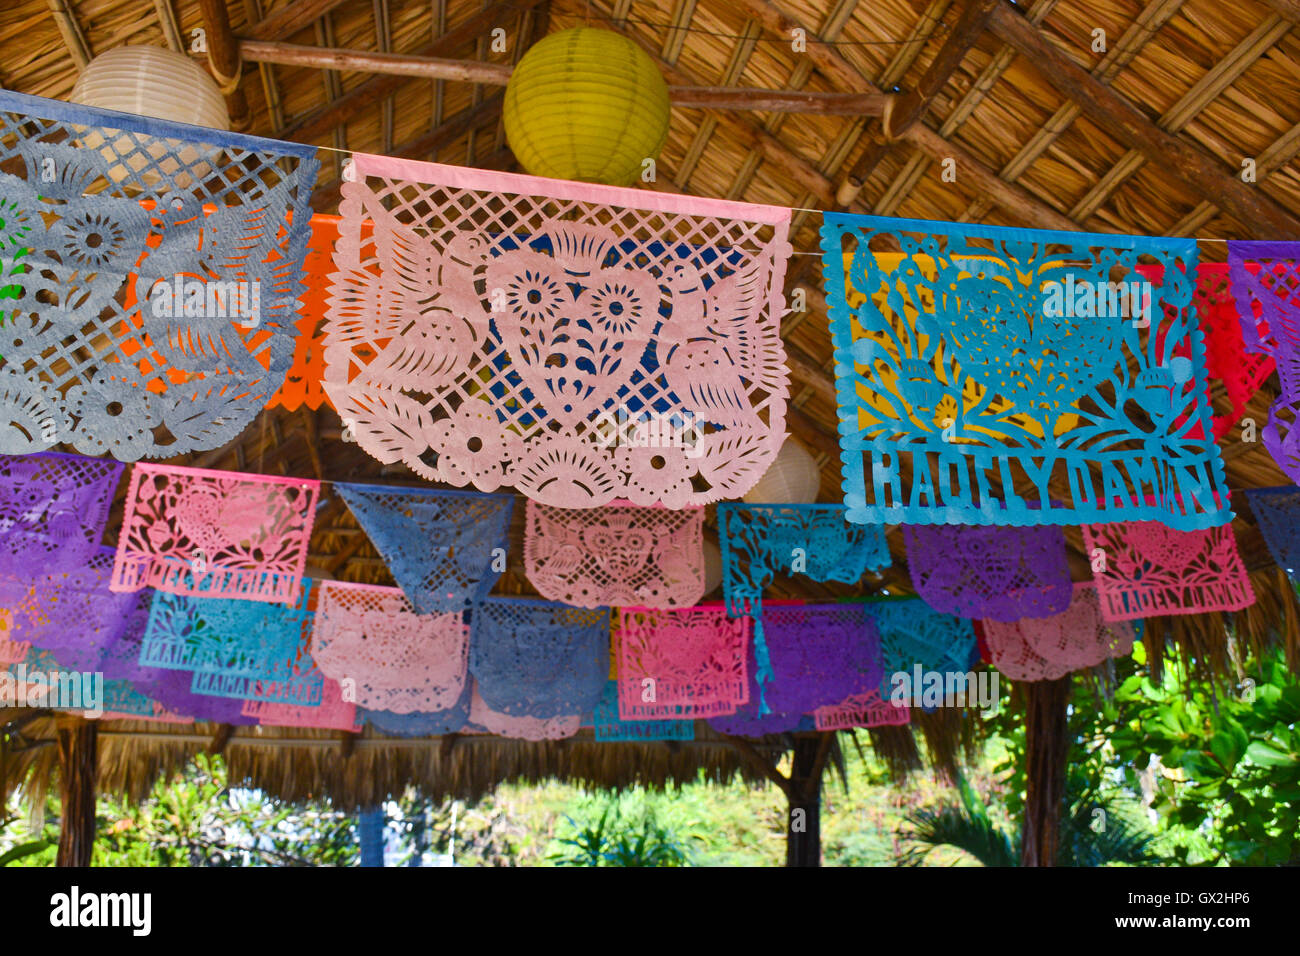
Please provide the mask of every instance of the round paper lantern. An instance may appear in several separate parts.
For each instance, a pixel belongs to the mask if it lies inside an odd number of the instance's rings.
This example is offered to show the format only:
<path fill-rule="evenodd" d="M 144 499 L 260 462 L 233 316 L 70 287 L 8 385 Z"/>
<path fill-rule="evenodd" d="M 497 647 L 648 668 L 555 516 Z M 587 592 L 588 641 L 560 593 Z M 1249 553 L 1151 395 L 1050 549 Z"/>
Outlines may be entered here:
<path fill-rule="evenodd" d="M 521 165 L 532 175 L 624 186 L 632 184 L 642 172 L 644 160 L 657 158 L 666 140 L 670 116 L 668 87 L 651 58 L 632 41 L 613 31 L 579 26 L 551 34 L 532 46 L 513 70 L 504 98 L 504 123 L 508 142 Z"/>
<path fill-rule="evenodd" d="M 197 61 L 168 49 L 150 46 L 126 46 L 109 50 L 95 57 L 81 74 L 69 98 L 74 103 L 221 130 L 229 130 L 230 122 L 222 93 L 208 72 Z M 113 164 L 109 172 L 115 182 L 121 182 L 135 172 L 151 183 L 159 178 L 157 172 L 147 168 L 155 161 L 169 174 L 180 166 L 174 161 L 167 163 L 165 143 L 154 143 L 146 153 L 138 149 L 123 164 L 117 156 L 132 153 L 132 141 L 123 137 L 116 152 L 96 132 L 78 141 L 85 148 L 98 148 Z M 197 150 L 191 148 L 180 153 L 181 164 L 191 165 L 201 158 Z M 181 176 L 177 184 L 183 188 L 188 185 L 189 176 Z M 205 171 L 200 165 L 194 171 L 201 176 Z"/>
<path fill-rule="evenodd" d="M 767 471 L 743 498 L 746 503 L 815 503 L 820 489 L 821 473 L 812 455 L 799 443 L 791 437 L 787 438 Z"/>

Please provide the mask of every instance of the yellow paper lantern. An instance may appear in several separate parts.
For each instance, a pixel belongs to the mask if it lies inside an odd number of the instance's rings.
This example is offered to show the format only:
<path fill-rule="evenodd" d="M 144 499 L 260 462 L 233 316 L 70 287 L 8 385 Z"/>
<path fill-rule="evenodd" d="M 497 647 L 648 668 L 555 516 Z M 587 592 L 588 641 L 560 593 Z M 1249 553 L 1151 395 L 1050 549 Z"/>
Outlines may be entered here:
<path fill-rule="evenodd" d="M 642 174 L 644 160 L 657 158 L 667 138 L 670 112 L 667 85 L 650 57 L 629 39 L 608 30 L 580 27 L 552 33 L 531 47 L 514 70 L 504 96 L 504 126 L 509 144 L 520 164 L 532 175 L 622 186 L 630 185 Z"/>

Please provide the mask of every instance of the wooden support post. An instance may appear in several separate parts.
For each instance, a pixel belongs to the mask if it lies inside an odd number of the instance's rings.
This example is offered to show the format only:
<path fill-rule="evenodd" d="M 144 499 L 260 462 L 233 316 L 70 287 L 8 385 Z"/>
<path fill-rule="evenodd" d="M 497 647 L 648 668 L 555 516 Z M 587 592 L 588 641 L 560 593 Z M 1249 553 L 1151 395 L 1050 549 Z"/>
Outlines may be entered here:
<path fill-rule="evenodd" d="M 1068 675 L 1058 680 L 1031 682 L 1024 685 L 1027 695 L 1026 718 L 1026 798 L 1021 866 L 1054 866 L 1058 855 L 1060 826 L 1069 745 L 1068 730 L 1068 709 L 1072 688 L 1072 678 Z"/>
<path fill-rule="evenodd" d="M 87 867 L 91 864 L 96 827 L 97 729 L 97 723 L 83 718 L 59 716 L 56 728 L 60 766 L 60 779 L 62 819 L 56 865 L 62 867 Z"/>
<path fill-rule="evenodd" d="M 786 867 L 817 867 L 821 866 L 820 813 L 821 779 L 833 734 L 827 733 L 814 736 L 799 735 L 795 736 L 788 802 Z"/>

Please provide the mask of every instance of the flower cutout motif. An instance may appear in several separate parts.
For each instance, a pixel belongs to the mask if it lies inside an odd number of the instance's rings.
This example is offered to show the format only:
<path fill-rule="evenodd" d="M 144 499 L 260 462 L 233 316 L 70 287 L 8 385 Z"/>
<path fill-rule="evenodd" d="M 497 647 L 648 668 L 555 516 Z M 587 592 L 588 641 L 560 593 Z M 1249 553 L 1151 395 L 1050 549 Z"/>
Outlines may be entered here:
<path fill-rule="evenodd" d="M 586 296 L 592 322 L 596 331 L 616 340 L 624 341 L 637 329 L 643 330 L 651 326 L 655 318 L 651 313 L 656 303 L 645 298 L 645 289 L 623 279 L 610 279 L 599 287 L 589 291 Z"/>
<path fill-rule="evenodd" d="M 562 284 L 552 275 L 541 269 L 526 267 L 507 280 L 503 290 L 510 319 L 529 324 L 552 322 L 563 308 L 565 299 L 565 290 Z"/>
<path fill-rule="evenodd" d="M 626 497 L 634 504 L 649 506 L 661 502 L 666 508 L 679 509 L 685 506 L 692 492 L 691 475 L 694 468 L 681 447 L 658 447 L 635 445 L 631 446 L 623 445 L 614 450 L 615 467 L 627 475 Z"/>
<path fill-rule="evenodd" d="M 120 460 L 135 461 L 155 447 L 152 429 L 162 421 L 159 398 L 147 389 L 137 373 L 129 379 L 123 369 L 135 370 L 129 366 L 116 366 L 113 373 L 124 377 L 111 377 L 104 371 L 98 372 L 90 384 L 75 386 L 68 391 L 65 399 L 79 422 L 71 441 L 83 454 L 98 455 L 108 452 Z"/>
<path fill-rule="evenodd" d="M 65 265 L 89 272 L 98 272 L 111 269 L 125 272 L 135 264 L 148 226 L 147 215 L 137 203 L 101 200 L 92 205 L 88 203 L 63 216 L 50 243 Z"/>
<path fill-rule="evenodd" d="M 504 462 L 510 455 L 503 426 L 481 401 L 467 400 L 449 417 L 435 422 L 430 429 L 430 444 L 438 454 L 438 469 L 443 479 L 452 484 L 463 485 L 471 482 L 482 491 L 494 491 L 504 479 Z"/>

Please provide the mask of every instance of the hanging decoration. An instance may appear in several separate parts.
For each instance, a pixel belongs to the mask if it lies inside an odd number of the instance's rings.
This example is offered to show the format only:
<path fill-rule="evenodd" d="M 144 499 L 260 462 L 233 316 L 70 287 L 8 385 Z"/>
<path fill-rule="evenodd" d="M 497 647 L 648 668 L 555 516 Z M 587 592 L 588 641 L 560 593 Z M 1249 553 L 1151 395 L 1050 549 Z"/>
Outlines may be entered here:
<path fill-rule="evenodd" d="M 465 729 L 470 715 L 471 702 L 473 695 L 473 680 L 466 680 L 460 695 L 452 706 L 442 711 L 402 713 L 371 709 L 359 709 L 363 719 L 378 731 L 391 736 L 406 737 L 438 736 L 460 732 Z"/>
<path fill-rule="evenodd" d="M 178 594 L 291 604 L 297 602 L 319 493 L 317 480 L 244 474 L 141 463 L 132 468 L 112 585 L 114 590 L 133 591 L 146 586 Z"/>
<path fill-rule="evenodd" d="M 1104 619 L 1114 621 L 1171 615 L 1238 610 L 1254 603 L 1255 597 L 1230 525 L 1193 531 L 1177 531 L 1157 522 L 1131 522 L 1081 526 L 1084 550 L 1090 561 Z"/>
<path fill-rule="evenodd" d="M 191 689 L 195 694 L 318 706 L 323 692 L 322 676 L 313 665 L 307 649 L 312 622 L 310 603 L 314 597 L 310 579 L 303 579 L 299 601 L 293 605 L 278 605 L 261 602 L 202 598 L 160 591 L 155 594 L 141 647 L 140 662 L 143 666 L 194 672 Z"/>
<path fill-rule="evenodd" d="M 484 600 L 504 570 L 513 498 L 506 494 L 488 495 L 465 492 L 340 483 L 334 485 L 382 557 L 417 613 L 457 612 Z"/>
<path fill-rule="evenodd" d="M 873 689 L 862 694 L 852 695 L 838 704 L 820 707 L 814 711 L 816 729 L 820 731 L 844 730 L 859 727 L 898 726 L 910 723 L 910 709 L 906 703 L 896 704 L 881 696 L 879 689 Z"/>
<path fill-rule="evenodd" d="M 303 408 L 314 410 L 328 403 L 322 384 L 324 376 L 324 342 L 321 328 L 326 314 L 327 287 L 323 281 L 311 281 L 306 284 L 300 299 L 300 315 L 296 324 L 295 346 L 292 363 L 285 376 L 284 382 L 267 403 L 268 408 L 278 407 L 291 411 Z M 334 246 L 339 236 L 339 216 L 315 213 L 310 220 L 310 234 L 305 261 L 306 275 L 313 277 L 323 277 L 330 274 Z"/>
<path fill-rule="evenodd" d="M 123 466 L 117 462 L 49 452 L 18 457 L 0 456 L 0 575 L 27 579 L 72 570 L 89 562 L 99 546 Z"/>
<path fill-rule="evenodd" d="M 1291 486 L 1275 488 L 1247 489 L 1246 495 L 1258 527 L 1276 565 L 1284 570 L 1293 582 L 1300 581 L 1300 488 Z"/>
<path fill-rule="evenodd" d="M 861 602 L 875 624 L 879 636 L 884 672 L 883 688 L 888 689 L 893 676 L 899 674 L 913 675 L 918 665 L 923 672 L 952 673 L 965 673 L 979 660 L 979 654 L 972 621 L 936 611 L 920 600 L 911 598 Z"/>
<path fill-rule="evenodd" d="M 318 169 L 314 147 L 229 133 L 0 91 L 0 161 L 9 172 L 0 173 L 0 270 L 8 298 L 0 339 L 0 452 L 18 455 L 68 442 L 84 453 L 131 461 L 221 447 L 240 433 L 280 386 L 292 359 L 310 213 L 308 202 Z"/>
<path fill-rule="evenodd" d="M 632 39 L 611 30 L 580 26 L 554 32 L 532 44 L 511 73 L 502 108 L 503 125 L 510 147 L 522 167 L 533 175 L 630 187 L 657 159 L 669 133 L 670 107 L 667 84 L 652 59 Z"/>
<path fill-rule="evenodd" d="M 1242 417 L 1249 401 L 1276 369 L 1273 359 L 1265 354 L 1247 350 L 1236 300 L 1232 294 L 1228 263 L 1201 262 L 1197 265 L 1194 299 L 1197 318 L 1205 339 L 1205 358 L 1207 378 L 1207 399 L 1212 411 L 1212 431 L 1216 440 L 1221 440 L 1235 427 L 1242 424 Z M 1163 281 L 1163 266 L 1139 264 L 1136 270 L 1157 287 Z M 1175 350 L 1175 356 L 1191 358 L 1185 339 Z M 1227 404 L 1228 412 L 1214 411 L 1216 399 L 1220 406 Z"/>
<path fill-rule="evenodd" d="M 738 706 L 747 702 L 751 675 L 746 669 L 749 623 L 746 617 L 730 617 L 723 603 L 669 610 L 632 607 L 620 608 L 615 640 L 619 717 L 627 722 L 705 717 L 734 712 Z"/>
<path fill-rule="evenodd" d="M 722 502 L 716 509 L 723 565 L 724 600 L 731 615 L 753 617 L 757 685 L 761 688 L 772 677 L 762 615 L 762 592 L 775 579 L 776 572 L 803 574 L 819 582 L 834 581 L 855 585 L 867 570 L 875 571 L 888 566 L 891 560 L 882 526 L 847 523 L 844 506 L 808 504 L 757 505 Z"/>
<path fill-rule="evenodd" d="M 100 670 L 101 659 L 120 637 L 130 621 L 132 610 L 138 603 L 136 594 L 115 593 L 110 588 L 114 557 L 113 548 L 103 547 L 91 556 L 84 566 L 33 580 L 0 578 L 0 602 L 11 614 L 10 640 L 28 643 L 46 650 L 63 650 L 68 653 L 64 665 L 86 670 Z"/>
<path fill-rule="evenodd" d="M 1263 443 L 1283 472 L 1294 482 L 1300 482 L 1300 435 L 1293 429 L 1300 410 L 1300 250 L 1300 242 L 1272 241 L 1229 241 L 1228 246 L 1228 263 L 1232 292 L 1236 301 L 1246 347 L 1249 351 L 1270 356 L 1275 361 L 1281 387 L 1280 394 L 1271 407 L 1268 422 L 1262 430 Z"/>
<path fill-rule="evenodd" d="M 461 612 L 418 614 L 401 589 L 332 581 L 320 582 L 311 646 L 313 658 L 326 677 L 348 682 L 360 707 L 397 714 L 438 713 L 453 709 L 462 696 L 467 679 L 469 629 Z"/>
<path fill-rule="evenodd" d="M 243 699 L 195 693 L 191 690 L 195 676 L 193 672 L 179 669 L 153 668 L 153 673 L 158 676 L 131 682 L 136 689 L 156 700 L 170 712 L 185 715 L 199 721 L 240 726 L 255 725 L 256 719 L 243 714 Z"/>
<path fill-rule="evenodd" d="M 694 723 L 690 720 L 655 719 L 625 720 L 620 716 L 619 685 L 617 681 L 608 681 L 594 709 L 593 716 L 594 737 L 597 741 L 620 742 L 671 740 L 685 741 L 694 739 Z"/>
<path fill-rule="evenodd" d="M 1135 637 L 1134 627 L 1126 621 L 1108 621 L 1104 619 L 1097 588 L 1087 582 L 1075 585 L 1074 599 L 1067 610 L 1050 618 L 1028 619 L 1017 622 L 984 621 L 983 626 L 985 639 L 995 667 L 1009 679 L 1021 681 L 1055 680 L 1073 671 L 1098 665 L 1109 658 L 1122 657 L 1131 653 Z"/>
<path fill-rule="evenodd" d="M 537 741 L 564 739 L 575 735 L 580 728 L 582 717 L 579 713 L 563 714 L 546 718 L 506 714 L 490 707 L 479 693 L 478 683 L 474 682 L 468 722 L 466 726 L 466 732 L 476 731 L 509 738 Z"/>
<path fill-rule="evenodd" d="M 343 188 L 342 216 L 325 333 L 325 391 L 361 447 L 383 463 L 401 462 L 426 479 L 490 491 L 508 485 L 545 504 L 568 508 L 596 507 L 622 497 L 636 504 L 679 508 L 742 495 L 764 472 L 783 440 L 788 378 L 779 331 L 790 210 L 560 181 L 357 154 Z"/>
<path fill-rule="evenodd" d="M 1221 456 L 1210 437 L 1203 339 L 1192 304 L 1196 240 L 1083 234 L 826 213 L 821 235 L 835 353 L 845 495 L 849 521 L 921 524 L 1074 524 L 1083 521 L 1158 519 L 1186 531 L 1231 520 Z M 1164 266 L 1164 282 L 1156 289 L 1135 269 L 1144 255 Z M 885 259 L 869 249 L 878 236 L 898 242 L 903 255 Z M 1035 489 L 1026 501 L 1015 488 L 1022 481 Z"/>
<path fill-rule="evenodd" d="M 937 611 L 962 617 L 1015 621 L 1023 617 L 1043 617 L 1062 612 L 1070 603 L 1072 589 L 1063 530 L 1058 526 L 1002 527 L 992 526 L 908 525 L 903 527 L 910 575 L 918 596 Z"/>
<path fill-rule="evenodd" d="M 840 603 L 824 605 L 774 604 L 764 608 L 764 621 L 774 677 L 764 692 L 770 712 L 765 713 L 756 694 L 733 714 L 709 718 L 710 725 L 721 732 L 753 737 L 797 728 L 806 714 L 811 714 L 818 708 L 879 687 L 883 673 L 879 636 L 864 603 Z"/>
<path fill-rule="evenodd" d="M 529 500 L 523 545 L 528 579 L 543 597 L 578 607 L 636 605 L 665 608 L 693 606 L 704 594 L 703 508 L 675 510 L 618 504 L 590 509 L 561 509 Z"/>
<path fill-rule="evenodd" d="M 318 706 L 297 706 L 260 700 L 244 700 L 241 709 L 242 715 L 256 719 L 259 724 L 266 726 L 329 729 L 357 732 L 362 728 L 357 718 L 357 704 L 344 701 L 341 688 L 337 681 L 326 679 L 323 683 L 321 702 Z"/>
<path fill-rule="evenodd" d="M 510 717 L 552 718 L 590 713 L 602 692 L 609 673 L 609 612 L 606 608 L 580 609 L 552 602 L 522 599 L 489 598 L 472 610 L 469 668 L 476 680 L 477 692 L 491 710 Z"/>

